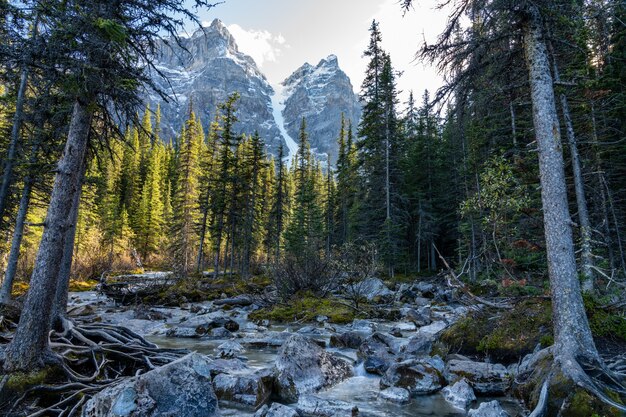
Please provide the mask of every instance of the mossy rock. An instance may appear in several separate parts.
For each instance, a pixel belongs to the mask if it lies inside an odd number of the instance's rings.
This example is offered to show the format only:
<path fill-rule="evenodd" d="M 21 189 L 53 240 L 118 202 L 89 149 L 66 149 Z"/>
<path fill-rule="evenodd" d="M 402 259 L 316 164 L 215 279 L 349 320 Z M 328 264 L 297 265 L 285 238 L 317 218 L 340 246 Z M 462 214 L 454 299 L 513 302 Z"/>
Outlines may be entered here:
<path fill-rule="evenodd" d="M 98 285 L 98 281 L 92 280 L 70 280 L 69 285 L 69 292 L 80 292 L 91 291 L 95 290 L 96 286 Z"/>
<path fill-rule="evenodd" d="M 0 393 L 0 404 L 12 401 L 16 399 L 28 389 L 38 385 L 55 383 L 63 377 L 62 371 L 55 367 L 49 366 L 39 370 L 31 372 L 17 372 L 9 374 L 9 376 L 4 387 Z M 4 376 L 0 375 L 0 379 L 4 378 Z"/>
<path fill-rule="evenodd" d="M 281 323 L 290 323 L 295 321 L 304 322 L 312 322 L 319 316 L 325 316 L 329 318 L 329 322 L 338 324 L 351 323 L 357 316 L 354 310 L 333 297 L 321 298 L 309 292 L 297 294 L 292 300 L 284 304 L 279 304 L 269 307 L 257 310 L 249 315 L 250 319 L 257 321 L 266 320 Z"/>
<path fill-rule="evenodd" d="M 537 345 L 551 342 L 552 333 L 551 316 L 551 305 L 549 301 L 541 298 L 531 298 L 518 303 L 512 309 L 504 311 L 488 311 L 474 312 L 445 331 L 442 335 L 441 340 L 450 347 L 450 351 L 468 355 L 487 355 L 492 359 L 499 362 L 508 363 L 517 362 L 520 357 L 532 352 Z"/>

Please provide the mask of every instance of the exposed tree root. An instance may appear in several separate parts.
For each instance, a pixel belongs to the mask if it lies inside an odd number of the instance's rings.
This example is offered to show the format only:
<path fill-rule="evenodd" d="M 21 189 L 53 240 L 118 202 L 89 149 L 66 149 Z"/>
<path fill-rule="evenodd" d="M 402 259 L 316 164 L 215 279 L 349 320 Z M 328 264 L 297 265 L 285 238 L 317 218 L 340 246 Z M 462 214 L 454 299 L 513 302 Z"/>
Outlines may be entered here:
<path fill-rule="evenodd" d="M 53 382 L 49 381 L 33 384 L 29 387 L 14 387 L 11 383 L 11 374 L 3 378 L 4 383 L 0 388 L 0 398 L 10 398 L 11 402 L 0 406 L 0 414 L 10 416 L 14 415 L 34 417 L 45 416 L 69 417 L 79 415 L 85 402 L 95 394 L 105 388 L 119 383 L 130 377 L 138 375 L 171 362 L 189 352 L 183 349 L 162 349 L 126 328 L 107 324 L 81 323 L 62 318 L 58 330 L 51 332 L 49 340 L 52 355 L 45 361 L 52 365 L 59 375 Z"/>
<path fill-rule="evenodd" d="M 609 368 L 599 361 L 591 361 L 577 360 L 563 356 L 557 355 L 553 357 L 551 349 L 540 352 L 536 361 L 524 369 L 520 369 L 521 373 L 515 381 L 517 393 L 530 404 L 536 405 L 529 417 L 560 416 L 569 416 L 574 411 L 583 413 L 575 415 L 583 415 L 587 411 L 597 412 L 598 415 L 613 416 L 621 416 L 626 414 L 626 405 L 622 402 L 626 397 L 626 391 L 623 377 L 612 372 Z"/>

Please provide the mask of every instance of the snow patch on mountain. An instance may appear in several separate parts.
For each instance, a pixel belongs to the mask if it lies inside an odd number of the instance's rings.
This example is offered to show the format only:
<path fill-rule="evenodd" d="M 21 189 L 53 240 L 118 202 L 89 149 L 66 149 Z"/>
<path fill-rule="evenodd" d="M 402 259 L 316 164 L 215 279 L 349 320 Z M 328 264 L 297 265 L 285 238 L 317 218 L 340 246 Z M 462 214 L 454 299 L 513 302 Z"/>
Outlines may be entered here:
<path fill-rule="evenodd" d="M 285 127 L 285 123 L 283 113 L 285 106 L 285 89 L 280 85 L 274 87 L 274 94 L 271 96 L 274 120 L 280 131 L 287 146 L 289 152 L 286 158 L 287 165 L 290 166 L 294 156 L 296 155 L 298 148 L 298 144 L 288 132 Z"/>

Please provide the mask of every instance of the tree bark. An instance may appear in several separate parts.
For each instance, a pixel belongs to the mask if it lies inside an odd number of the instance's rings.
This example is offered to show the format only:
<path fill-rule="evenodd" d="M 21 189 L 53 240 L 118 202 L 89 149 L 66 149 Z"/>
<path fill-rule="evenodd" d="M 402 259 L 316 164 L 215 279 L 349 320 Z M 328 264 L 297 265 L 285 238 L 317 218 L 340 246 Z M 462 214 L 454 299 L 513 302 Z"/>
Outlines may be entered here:
<path fill-rule="evenodd" d="M 0 293 L 0 303 L 8 303 L 11 299 L 11 293 L 14 280 L 16 274 L 20 251 L 21 244 L 23 237 L 27 214 L 30 202 L 32 187 L 34 180 L 34 176 L 31 171 L 24 179 L 24 183 L 15 225 L 10 252 L 4 279 Z M 33 146 L 29 160 L 30 167 L 36 163 L 38 154 L 40 138 L 38 138 Z"/>
<path fill-rule="evenodd" d="M 582 289 L 586 292 L 592 292 L 594 289 L 594 283 L 592 243 L 592 231 L 589 216 L 587 201 L 585 193 L 582 170 L 575 133 L 571 117 L 567 96 L 563 92 L 560 95 L 561 108 L 565 124 L 567 138 L 571 156 L 571 160 L 580 229 L 581 247 L 581 271 L 583 276 Z M 556 58 L 553 53 L 553 59 L 554 77 L 556 82 L 560 82 L 560 78 L 558 66 L 556 62 Z"/>
<path fill-rule="evenodd" d="M 64 152 L 59 162 L 46 219 L 46 225 L 39 248 L 29 290 L 15 335 L 6 350 L 4 370 L 8 372 L 23 370 L 27 371 L 43 367 L 49 357 L 48 335 L 50 328 L 50 318 L 58 284 L 60 267 L 63 256 L 68 228 L 72 227 L 69 220 L 75 196 L 79 192 L 81 169 L 88 143 L 88 139 L 93 111 L 90 105 L 77 99 L 74 104 L 73 112 Z"/>
<path fill-rule="evenodd" d="M 582 358 L 594 363 L 601 363 L 594 343 L 585 312 L 576 267 L 570 214 L 568 206 L 562 146 L 550 65 L 539 11 L 531 4 L 524 26 L 524 44 L 526 60 L 529 71 L 533 117 L 539 155 L 540 176 L 546 246 L 551 291 L 555 342 L 554 351 L 557 362 L 576 362 Z"/>
<path fill-rule="evenodd" d="M 68 294 L 72 263 L 74 255 L 74 250 L 80 201 L 82 190 L 82 185 L 85 176 L 87 165 L 86 157 L 84 158 L 80 172 L 78 191 L 74 197 L 70 214 L 68 220 L 71 225 L 66 233 L 64 245 L 63 257 L 61 262 L 55 299 L 53 310 L 51 326 L 54 326 L 55 322 L 65 317 L 67 312 Z"/>
<path fill-rule="evenodd" d="M 17 151 L 23 118 L 23 114 L 24 102 L 28 79 L 29 70 L 25 67 L 21 71 L 20 81 L 16 103 L 10 142 L 5 162 L 3 176 L 0 185 L 0 220 L 4 216 L 4 212 L 6 208 L 9 188 L 12 180 L 14 162 Z"/>

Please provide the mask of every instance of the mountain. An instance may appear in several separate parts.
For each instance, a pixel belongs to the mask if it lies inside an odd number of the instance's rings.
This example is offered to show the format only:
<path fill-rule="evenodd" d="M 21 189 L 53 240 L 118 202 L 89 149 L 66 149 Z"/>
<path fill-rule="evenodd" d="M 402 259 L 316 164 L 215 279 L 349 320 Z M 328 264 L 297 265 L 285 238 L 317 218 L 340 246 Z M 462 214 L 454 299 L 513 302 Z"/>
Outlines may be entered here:
<path fill-rule="evenodd" d="M 348 77 L 338 66 L 337 58 L 332 55 L 322 60 L 316 67 L 306 64 L 302 66 L 277 87 L 278 95 L 251 57 L 239 51 L 236 41 L 220 20 L 215 19 L 210 26 L 199 29 L 189 38 L 182 38 L 180 46 L 174 42 L 161 43 L 154 64 L 159 73 L 153 74 L 154 82 L 177 99 L 166 102 L 154 93 L 146 97 L 153 110 L 158 103 L 161 107 L 161 129 L 165 138 L 176 137 L 189 113 L 190 105 L 199 117 L 206 130 L 215 118 L 217 105 L 225 101 L 230 94 L 237 91 L 241 96 L 238 104 L 236 132 L 250 134 L 257 130 L 266 143 L 269 152 L 276 154 L 279 144 L 286 145 L 291 155 L 295 154 L 301 118 L 306 117 L 312 148 L 319 153 L 329 153 L 335 161 L 337 152 L 337 137 L 340 125 L 340 116 L 343 111 L 356 127 L 360 113 L 360 107 Z M 326 155 L 320 155 L 325 161 Z"/>
<path fill-rule="evenodd" d="M 282 83 L 284 107 L 283 115 L 287 132 L 293 137 L 297 138 L 302 117 L 306 118 L 311 147 L 318 153 L 330 153 L 332 161 L 336 160 L 338 148 L 336 144 L 340 125 L 341 113 L 345 114 L 346 119 L 351 121 L 355 131 L 361 114 L 361 107 L 348 76 L 341 70 L 336 55 L 331 55 L 321 60 L 316 66 L 306 63 L 298 69 Z"/>
<path fill-rule="evenodd" d="M 161 126 L 165 137 L 175 136 L 180 130 L 189 113 L 190 105 L 201 120 L 206 130 L 215 118 L 217 105 L 225 101 L 230 94 L 237 92 L 241 95 L 238 105 L 237 116 L 239 120 L 235 125 L 235 132 L 251 134 L 257 129 L 265 141 L 270 152 L 275 153 L 283 138 L 274 118 L 271 97 L 275 94 L 273 89 L 250 56 L 240 52 L 234 38 L 220 20 L 215 19 L 210 26 L 199 29 L 189 38 L 181 38 L 181 46 L 174 43 L 160 45 L 160 52 L 156 58 L 155 67 L 164 75 L 154 74 L 154 81 L 164 90 L 175 96 L 177 100 L 166 103 L 159 97 L 153 94 L 148 98 L 153 110 L 158 102 L 161 107 Z"/>

